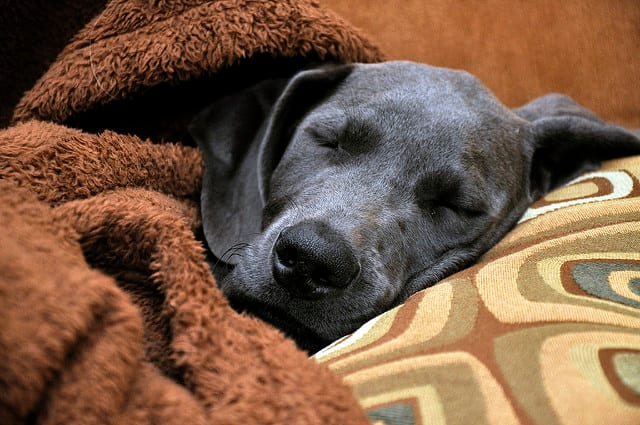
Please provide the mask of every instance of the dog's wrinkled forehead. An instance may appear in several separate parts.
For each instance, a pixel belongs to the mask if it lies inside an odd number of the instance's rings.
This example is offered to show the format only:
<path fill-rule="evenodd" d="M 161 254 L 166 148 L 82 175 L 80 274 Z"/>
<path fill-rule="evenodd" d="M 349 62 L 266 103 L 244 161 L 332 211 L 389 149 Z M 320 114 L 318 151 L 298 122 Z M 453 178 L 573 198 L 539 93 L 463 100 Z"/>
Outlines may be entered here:
<path fill-rule="evenodd" d="M 493 131 L 513 125 L 518 126 L 520 119 L 498 101 L 488 89 L 473 76 L 465 72 L 433 67 L 406 62 L 388 62 L 383 64 L 355 65 L 352 72 L 335 92 L 308 115 L 305 123 L 321 127 L 319 131 L 345 131 L 350 126 L 351 130 L 368 129 L 382 131 L 386 129 L 396 137 L 427 140 L 467 137 L 472 138 L 483 136 L 479 133 Z"/>
<path fill-rule="evenodd" d="M 345 81 L 343 87 L 347 88 L 336 93 L 338 98 L 343 102 L 358 101 L 371 105 L 392 105 L 401 102 L 405 107 L 413 105 L 423 113 L 429 112 L 436 117 L 449 117 L 452 121 L 456 119 L 474 119 L 480 114 L 506 114 L 507 110 L 502 105 L 478 79 L 466 72 L 428 66 L 407 62 L 398 61 L 371 65 L 356 65 L 353 71 Z"/>

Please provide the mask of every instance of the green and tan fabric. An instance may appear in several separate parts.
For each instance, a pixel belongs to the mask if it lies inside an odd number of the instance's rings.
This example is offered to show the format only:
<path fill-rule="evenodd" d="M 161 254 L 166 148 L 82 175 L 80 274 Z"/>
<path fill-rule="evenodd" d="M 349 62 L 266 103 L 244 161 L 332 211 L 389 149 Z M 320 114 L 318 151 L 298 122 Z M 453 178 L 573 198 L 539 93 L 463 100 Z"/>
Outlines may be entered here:
<path fill-rule="evenodd" d="M 326 364 L 353 386 L 356 395 L 373 419 L 385 424 L 617 424 L 640 425 L 640 156 L 607 162 L 599 171 L 587 174 L 533 205 L 513 231 L 475 266 L 413 296 L 403 305 L 372 320 L 354 334 L 339 341 L 317 354 L 315 359 Z"/>

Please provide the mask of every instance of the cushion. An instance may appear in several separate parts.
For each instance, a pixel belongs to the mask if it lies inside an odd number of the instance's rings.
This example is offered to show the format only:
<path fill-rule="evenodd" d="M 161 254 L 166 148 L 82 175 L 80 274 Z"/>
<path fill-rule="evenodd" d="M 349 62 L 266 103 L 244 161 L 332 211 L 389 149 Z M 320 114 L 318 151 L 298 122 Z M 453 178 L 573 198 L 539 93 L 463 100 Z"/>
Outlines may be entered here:
<path fill-rule="evenodd" d="M 640 424 L 640 216 L 640 156 L 606 162 L 599 171 L 586 174 L 533 204 L 515 228 L 474 266 L 412 296 L 404 304 L 373 319 L 351 335 L 340 340 L 315 355 L 316 360 L 327 365 L 350 384 L 371 418 L 387 424 L 483 424 L 535 423 L 540 424 Z"/>

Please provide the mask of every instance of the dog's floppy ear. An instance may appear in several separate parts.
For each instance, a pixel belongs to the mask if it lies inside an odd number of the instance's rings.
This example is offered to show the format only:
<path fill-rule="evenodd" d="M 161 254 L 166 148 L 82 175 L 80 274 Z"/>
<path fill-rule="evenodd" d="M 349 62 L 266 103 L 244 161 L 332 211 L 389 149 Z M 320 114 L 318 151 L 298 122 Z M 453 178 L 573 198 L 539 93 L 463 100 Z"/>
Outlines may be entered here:
<path fill-rule="evenodd" d="M 288 144 L 297 124 L 310 108 L 327 95 L 349 74 L 351 67 L 346 65 L 335 65 L 300 72 L 289 79 L 268 80 L 254 86 L 216 101 L 195 117 L 189 126 L 189 131 L 202 152 L 205 167 L 201 197 L 202 218 L 205 238 L 213 254 L 222 261 L 232 264 L 238 263 L 233 254 L 233 249 L 241 244 L 250 242 L 261 230 L 262 212 L 268 193 L 268 185 L 271 175 Z"/>
<path fill-rule="evenodd" d="M 529 141 L 530 149 L 527 153 L 530 163 L 530 192 L 531 200 L 538 199 L 549 191 L 569 181 L 585 171 L 596 169 L 601 161 L 618 157 L 640 154 L 640 139 L 628 130 L 604 121 L 569 97 L 556 94 L 551 94 L 537 99 L 513 111 L 518 115 L 531 123 L 532 135 Z"/>

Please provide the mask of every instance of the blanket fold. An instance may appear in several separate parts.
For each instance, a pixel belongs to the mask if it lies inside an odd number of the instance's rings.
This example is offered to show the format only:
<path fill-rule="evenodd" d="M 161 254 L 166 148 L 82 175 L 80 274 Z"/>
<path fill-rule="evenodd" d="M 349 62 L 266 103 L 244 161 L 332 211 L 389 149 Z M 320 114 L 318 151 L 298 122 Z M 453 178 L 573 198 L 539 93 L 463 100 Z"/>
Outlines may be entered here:
<path fill-rule="evenodd" d="M 161 375 L 158 370 L 145 364 L 140 346 L 143 330 L 140 314 L 127 297 L 108 276 L 87 267 L 75 233 L 64 216 L 39 201 L 28 191 L 3 182 L 0 186 L 2 227 L 0 238 L 4 243 L 0 263 L 3 278 L 0 284 L 0 299 L 3 328 L 0 339 L 2 399 L 0 413 L 4 423 L 21 423 L 35 419 L 58 423 L 145 423 L 136 417 L 155 417 L 166 423 L 205 423 L 205 411 L 184 388 Z"/>
<path fill-rule="evenodd" d="M 94 106 L 125 98 L 138 91 L 165 83 L 175 83 L 213 74 L 250 57 L 266 54 L 280 58 L 305 57 L 311 60 L 330 60 L 346 62 L 379 60 L 381 55 L 378 50 L 365 39 L 359 36 L 346 23 L 314 1 L 287 0 L 281 1 L 232 0 L 226 1 L 186 0 L 180 1 L 112 0 L 101 13 L 76 35 L 44 75 L 19 103 L 14 112 L 14 119 L 18 121 L 34 118 L 63 122 L 73 114 L 87 110 Z"/>
<path fill-rule="evenodd" d="M 379 51 L 341 20 L 312 1 L 170 1 L 114 0 L 72 40 L 33 88 L 25 94 L 14 112 L 15 126 L 0 131 L 0 321 L 0 415 L 5 423 L 163 423 L 272 424 L 368 423 L 349 388 L 327 369 L 313 362 L 278 331 L 258 320 L 232 311 L 217 287 L 205 261 L 205 251 L 197 236 L 200 230 L 198 204 L 202 166 L 199 150 L 182 144 L 169 144 L 164 137 L 145 139 L 142 133 L 110 128 L 109 105 L 152 105 L 135 102 L 155 87 L 168 83 L 177 93 L 182 84 L 211 84 L 220 73 L 234 74 L 243 61 L 266 54 L 275 68 L 281 60 L 290 72 L 291 60 L 372 61 L 380 59 Z M 90 110 L 104 131 L 70 128 L 76 116 Z M 151 129 L 155 123 L 152 115 L 130 116 L 133 130 L 141 122 Z M 173 98 L 166 98 L 160 106 L 170 108 Z"/>

